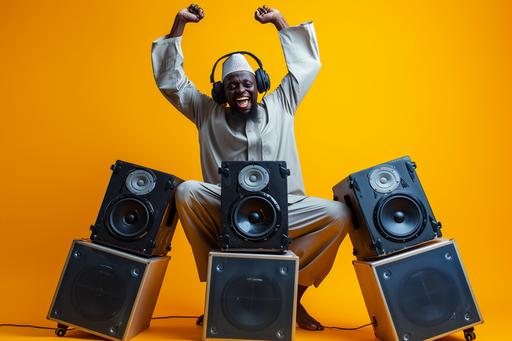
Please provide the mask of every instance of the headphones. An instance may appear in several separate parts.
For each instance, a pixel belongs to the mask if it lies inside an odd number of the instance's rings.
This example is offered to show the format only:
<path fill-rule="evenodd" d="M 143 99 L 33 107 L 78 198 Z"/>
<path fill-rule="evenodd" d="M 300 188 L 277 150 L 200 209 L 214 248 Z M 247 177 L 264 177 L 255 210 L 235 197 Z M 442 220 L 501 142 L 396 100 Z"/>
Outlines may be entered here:
<path fill-rule="evenodd" d="M 259 67 L 255 72 L 256 84 L 259 93 L 267 92 L 270 88 L 270 79 L 268 73 L 264 70 L 260 59 L 253 54 L 249 52 L 245 51 L 236 51 L 222 56 L 215 62 L 210 77 L 210 81 L 212 84 L 212 89 L 211 93 L 214 100 L 216 102 L 220 105 L 227 103 L 227 99 L 225 94 L 224 87 L 223 83 L 221 81 L 215 82 L 214 79 L 214 75 L 217 64 L 223 59 L 232 55 L 238 53 L 251 56 L 257 63 Z"/>

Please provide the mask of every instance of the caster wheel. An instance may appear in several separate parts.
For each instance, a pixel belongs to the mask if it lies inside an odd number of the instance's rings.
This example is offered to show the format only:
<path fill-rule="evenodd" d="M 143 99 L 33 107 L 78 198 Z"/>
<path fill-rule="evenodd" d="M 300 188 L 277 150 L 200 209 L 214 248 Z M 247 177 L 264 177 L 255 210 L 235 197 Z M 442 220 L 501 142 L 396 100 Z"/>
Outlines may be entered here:
<path fill-rule="evenodd" d="M 58 337 L 62 337 L 65 336 L 66 332 L 67 332 L 66 329 L 61 328 L 57 328 L 55 331 L 55 333 Z"/>
<path fill-rule="evenodd" d="M 62 337 L 66 335 L 68 327 L 67 325 L 62 324 L 58 323 L 57 326 L 56 330 L 55 328 L 55 333 L 58 337 Z"/>
<path fill-rule="evenodd" d="M 470 329 L 464 331 L 464 336 L 466 341 L 471 341 L 476 339 L 476 334 L 474 332 L 474 328 L 470 328 Z"/>

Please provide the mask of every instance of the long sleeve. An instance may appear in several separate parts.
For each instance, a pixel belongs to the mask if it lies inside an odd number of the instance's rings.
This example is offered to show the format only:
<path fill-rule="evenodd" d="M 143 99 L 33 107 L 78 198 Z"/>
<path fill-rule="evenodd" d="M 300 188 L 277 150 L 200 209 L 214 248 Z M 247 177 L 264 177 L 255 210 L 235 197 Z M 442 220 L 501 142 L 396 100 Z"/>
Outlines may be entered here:
<path fill-rule="evenodd" d="M 192 121 L 199 129 L 204 119 L 204 115 L 206 115 L 218 105 L 209 97 L 199 92 L 195 86 L 186 75 L 183 66 L 183 53 L 181 47 L 181 41 L 182 37 L 168 38 L 164 37 L 153 42 L 152 49 L 152 62 L 154 77 L 158 87 L 162 93 L 170 102 L 174 107 Z"/>
<path fill-rule="evenodd" d="M 273 102 L 278 105 L 286 112 L 293 115 L 298 106 L 311 86 L 320 69 L 321 65 L 318 46 L 313 22 L 303 24 L 278 31 L 288 70 L 288 74 L 283 79 L 280 84 L 273 93 L 268 96 L 267 102 Z"/>

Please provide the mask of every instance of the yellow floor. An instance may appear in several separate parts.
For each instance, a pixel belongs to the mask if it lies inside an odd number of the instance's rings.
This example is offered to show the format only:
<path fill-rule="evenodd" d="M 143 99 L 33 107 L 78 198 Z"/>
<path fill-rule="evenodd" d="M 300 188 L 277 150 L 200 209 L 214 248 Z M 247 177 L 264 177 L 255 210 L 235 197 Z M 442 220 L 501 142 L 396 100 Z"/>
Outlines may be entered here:
<path fill-rule="evenodd" d="M 161 320 L 153 321 L 150 328 L 131 340 L 135 341 L 176 340 L 200 340 L 202 329 L 194 325 L 194 320 L 188 319 L 173 319 L 169 320 Z M 18 341 L 27 340 L 38 340 L 42 339 L 50 341 L 83 340 L 102 340 L 101 338 L 79 331 L 69 331 L 67 335 L 63 338 L 56 337 L 52 330 L 36 330 L 21 328 L 0 327 L 0 340 Z M 298 329 L 296 332 L 296 341 L 302 341 L 316 340 L 321 341 L 347 341 L 351 340 L 360 341 L 372 341 L 377 340 L 373 334 L 371 327 L 366 327 L 360 330 L 354 331 L 326 330 L 322 332 L 310 332 Z M 491 323 L 485 323 L 476 327 L 477 340 L 510 340 L 506 326 L 505 318 L 504 317 L 502 323 L 495 324 Z M 444 341 L 460 341 L 465 340 L 461 331 L 441 339 Z M 50 322 L 46 321 L 45 325 L 52 326 Z"/>

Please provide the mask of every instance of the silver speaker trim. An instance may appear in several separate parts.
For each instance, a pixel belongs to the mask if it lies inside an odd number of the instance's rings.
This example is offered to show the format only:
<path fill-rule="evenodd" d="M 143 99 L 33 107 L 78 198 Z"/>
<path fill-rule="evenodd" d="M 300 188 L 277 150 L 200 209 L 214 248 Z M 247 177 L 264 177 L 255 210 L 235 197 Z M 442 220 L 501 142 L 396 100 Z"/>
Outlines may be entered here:
<path fill-rule="evenodd" d="M 260 191 L 268 186 L 270 178 L 268 171 L 263 167 L 259 165 L 253 164 L 243 167 L 239 173 L 238 178 L 238 182 L 240 186 L 246 190 L 251 192 Z M 252 180 L 250 177 L 254 175 L 258 178 L 256 180 Z"/>
<path fill-rule="evenodd" d="M 149 171 L 138 169 L 131 172 L 127 177 L 125 183 L 127 188 L 132 194 L 139 195 L 144 195 L 149 193 L 153 191 L 156 185 L 156 181 L 153 175 Z M 140 184 L 140 182 L 141 181 L 144 183 Z"/>
<path fill-rule="evenodd" d="M 373 190 L 379 193 L 388 193 L 393 191 L 397 189 L 400 184 L 401 177 L 397 171 L 391 166 L 386 165 L 373 169 L 369 175 L 369 183 Z"/>

